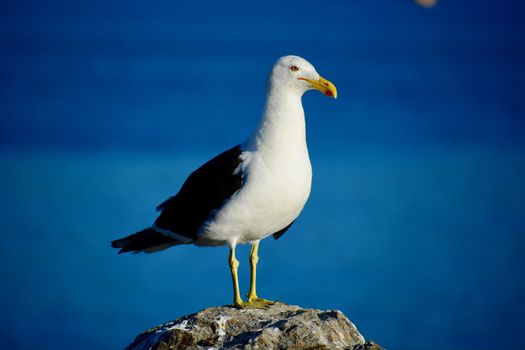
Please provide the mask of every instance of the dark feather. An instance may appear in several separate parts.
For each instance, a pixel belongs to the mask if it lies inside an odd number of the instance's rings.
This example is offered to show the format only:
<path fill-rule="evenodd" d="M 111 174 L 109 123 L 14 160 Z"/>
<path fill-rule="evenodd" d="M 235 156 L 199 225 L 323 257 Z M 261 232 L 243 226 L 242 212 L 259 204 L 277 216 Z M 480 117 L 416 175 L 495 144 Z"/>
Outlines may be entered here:
<path fill-rule="evenodd" d="M 150 228 L 148 228 L 141 231 L 121 239 L 115 240 L 111 244 L 113 248 L 120 248 L 119 254 L 127 252 L 137 252 L 146 251 L 150 249 L 154 249 L 155 247 L 170 246 L 181 243 L 173 239 L 162 234 L 157 232 Z"/>
<path fill-rule="evenodd" d="M 193 172 L 185 182 L 178 193 L 161 204 L 156 208 L 162 212 L 155 222 L 156 226 L 195 240 L 199 228 L 209 217 L 211 212 L 221 207 L 223 203 L 231 197 L 242 186 L 242 173 L 235 173 L 241 161 L 241 146 L 237 145 L 212 159 Z"/>
<path fill-rule="evenodd" d="M 161 204 L 157 208 L 161 213 L 155 222 L 155 226 L 194 240 L 197 238 L 198 229 L 208 218 L 211 212 L 217 209 L 242 186 L 242 174 L 235 172 L 240 163 L 241 147 L 237 145 L 207 162 L 191 174 L 182 186 L 179 192 Z M 127 252 L 153 252 L 165 249 L 171 246 L 185 243 L 158 232 L 152 228 L 148 228 L 132 235 L 112 242 L 113 248 L 120 248 L 119 254 Z"/>
<path fill-rule="evenodd" d="M 284 228 L 279 231 L 275 232 L 273 235 L 274 239 L 279 239 L 292 225 L 295 221 L 294 219 L 294 221 Z"/>

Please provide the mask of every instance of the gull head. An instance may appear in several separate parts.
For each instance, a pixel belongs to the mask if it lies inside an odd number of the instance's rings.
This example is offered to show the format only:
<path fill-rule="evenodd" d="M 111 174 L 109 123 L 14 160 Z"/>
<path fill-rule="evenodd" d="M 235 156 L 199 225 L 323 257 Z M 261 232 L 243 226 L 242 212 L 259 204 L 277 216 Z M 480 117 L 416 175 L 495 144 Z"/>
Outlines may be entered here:
<path fill-rule="evenodd" d="M 289 56 L 280 57 L 274 65 L 270 75 L 269 83 L 271 88 L 285 88 L 298 93 L 301 95 L 308 90 L 315 89 L 320 91 L 327 96 L 337 98 L 337 90 L 334 84 L 320 76 L 312 64 L 298 56 L 289 55 Z"/>

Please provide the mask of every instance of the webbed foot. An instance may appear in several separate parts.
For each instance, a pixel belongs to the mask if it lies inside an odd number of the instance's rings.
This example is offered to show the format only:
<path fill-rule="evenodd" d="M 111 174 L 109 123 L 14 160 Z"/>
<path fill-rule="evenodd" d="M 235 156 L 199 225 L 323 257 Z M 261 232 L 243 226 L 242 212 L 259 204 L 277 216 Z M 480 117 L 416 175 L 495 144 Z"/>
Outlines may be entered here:
<path fill-rule="evenodd" d="M 239 308 L 247 308 L 264 309 L 268 308 L 272 305 L 276 303 L 275 301 L 272 301 L 261 298 L 254 296 L 256 297 L 249 297 L 247 301 L 235 302 L 234 305 Z"/>

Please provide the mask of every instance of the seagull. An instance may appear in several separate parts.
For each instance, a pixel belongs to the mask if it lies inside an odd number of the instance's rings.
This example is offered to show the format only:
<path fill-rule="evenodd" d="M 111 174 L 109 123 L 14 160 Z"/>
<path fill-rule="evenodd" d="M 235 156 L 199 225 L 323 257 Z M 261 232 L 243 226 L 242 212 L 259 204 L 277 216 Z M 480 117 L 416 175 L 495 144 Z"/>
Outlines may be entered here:
<path fill-rule="evenodd" d="M 256 268 L 258 261 L 259 241 L 272 235 L 276 239 L 280 238 L 296 220 L 307 201 L 311 190 L 312 170 L 306 141 L 305 118 L 301 98 L 306 91 L 316 89 L 330 97 L 337 98 L 336 86 L 319 75 L 313 65 L 301 57 L 289 55 L 279 58 L 272 68 L 267 85 L 265 106 L 258 126 L 246 141 L 227 150 L 207 162 L 189 175 L 177 194 L 169 198 L 157 207 L 160 214 L 152 226 L 126 237 L 112 241 L 112 247 L 120 249 L 119 253 L 154 253 L 177 245 L 192 244 L 199 246 L 229 246 L 229 265 L 233 282 L 234 306 L 242 308 L 263 308 L 275 303 L 257 296 L 256 289 Z M 236 244 L 251 244 L 250 255 L 250 286 L 246 302 L 241 298 L 238 280 L 239 263 L 235 255 Z"/>

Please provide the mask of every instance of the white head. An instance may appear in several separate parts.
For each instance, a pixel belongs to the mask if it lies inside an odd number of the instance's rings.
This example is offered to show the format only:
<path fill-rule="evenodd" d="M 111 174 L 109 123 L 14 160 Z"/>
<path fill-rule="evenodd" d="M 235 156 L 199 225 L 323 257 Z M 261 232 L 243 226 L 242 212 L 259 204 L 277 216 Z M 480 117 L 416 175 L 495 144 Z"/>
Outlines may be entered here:
<path fill-rule="evenodd" d="M 274 65 L 269 78 L 269 88 L 273 89 L 284 88 L 294 91 L 301 95 L 305 92 L 312 89 L 316 89 L 322 92 L 326 95 L 336 98 L 337 96 L 337 91 L 334 85 L 329 81 L 321 77 L 310 63 L 304 59 L 298 56 L 289 55 L 281 57 Z"/>

